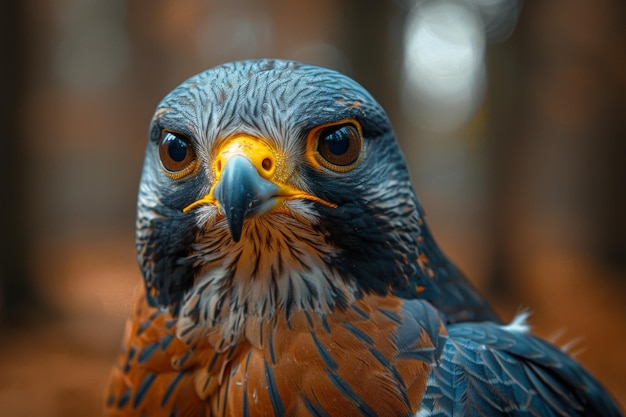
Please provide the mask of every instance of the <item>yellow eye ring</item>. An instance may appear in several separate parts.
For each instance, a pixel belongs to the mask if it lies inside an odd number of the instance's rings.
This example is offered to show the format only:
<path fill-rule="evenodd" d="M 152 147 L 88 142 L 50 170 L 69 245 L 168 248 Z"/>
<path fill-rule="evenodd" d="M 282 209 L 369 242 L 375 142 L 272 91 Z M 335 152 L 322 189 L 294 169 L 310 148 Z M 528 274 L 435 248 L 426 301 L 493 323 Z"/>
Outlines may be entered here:
<path fill-rule="evenodd" d="M 354 120 L 350 119 L 346 119 L 337 122 L 321 125 L 315 128 L 310 132 L 308 141 L 313 152 L 312 153 L 316 163 L 324 167 L 337 172 L 347 172 L 353 169 L 358 165 L 362 158 L 363 150 L 363 138 L 360 125 Z"/>
<path fill-rule="evenodd" d="M 161 139 L 158 146 L 159 156 L 163 172 L 169 177 L 173 179 L 180 179 L 196 171 L 198 164 L 198 159 L 192 145 L 187 137 L 181 133 L 169 131 L 163 131 Z"/>

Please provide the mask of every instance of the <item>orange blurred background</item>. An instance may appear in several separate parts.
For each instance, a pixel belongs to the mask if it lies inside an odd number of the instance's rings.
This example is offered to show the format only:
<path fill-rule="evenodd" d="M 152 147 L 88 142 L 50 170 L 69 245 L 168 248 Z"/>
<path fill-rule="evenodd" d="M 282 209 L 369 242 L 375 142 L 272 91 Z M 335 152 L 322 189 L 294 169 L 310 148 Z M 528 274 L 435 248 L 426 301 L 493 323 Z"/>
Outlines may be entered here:
<path fill-rule="evenodd" d="M 300 2 L 289 0 L 237 1 L 95 0 L 28 0 L 0 5 L 2 58 L 2 137 L 0 156 L 6 175 L 2 189 L 0 275 L 0 411 L 5 416 L 84 416 L 101 414 L 104 388 L 119 345 L 133 290 L 140 279 L 134 248 L 134 208 L 149 120 L 158 101 L 173 87 L 195 73 L 226 61 L 265 57 L 290 58 L 338 69 L 361 82 L 387 108 L 411 167 L 415 187 L 441 246 L 488 296 L 506 320 L 525 307 L 531 310 L 535 332 L 562 345 L 573 343 L 572 351 L 606 386 L 623 406 L 626 402 L 626 98 L 626 4 L 621 0 L 545 0 L 532 2 L 469 0 L 332 1 Z"/>

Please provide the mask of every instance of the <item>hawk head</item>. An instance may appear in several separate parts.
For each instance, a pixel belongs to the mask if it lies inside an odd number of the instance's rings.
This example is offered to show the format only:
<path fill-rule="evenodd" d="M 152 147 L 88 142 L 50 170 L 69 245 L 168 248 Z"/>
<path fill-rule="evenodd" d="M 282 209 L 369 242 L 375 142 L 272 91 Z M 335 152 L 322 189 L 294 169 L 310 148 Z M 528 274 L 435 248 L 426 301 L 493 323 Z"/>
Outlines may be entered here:
<path fill-rule="evenodd" d="M 409 297 L 425 296 L 433 289 L 431 273 L 423 257 L 430 238 L 421 219 L 420 207 L 412 189 L 407 168 L 385 111 L 361 85 L 338 72 L 296 62 L 276 60 L 259 60 L 230 63 L 205 71 L 185 81 L 162 100 L 152 121 L 138 199 L 137 236 L 138 257 L 151 301 L 177 314 L 191 326 L 219 327 L 225 336 L 236 340 L 246 319 L 268 319 L 302 310 L 324 314 L 347 305 L 365 293 L 398 294 Z"/>

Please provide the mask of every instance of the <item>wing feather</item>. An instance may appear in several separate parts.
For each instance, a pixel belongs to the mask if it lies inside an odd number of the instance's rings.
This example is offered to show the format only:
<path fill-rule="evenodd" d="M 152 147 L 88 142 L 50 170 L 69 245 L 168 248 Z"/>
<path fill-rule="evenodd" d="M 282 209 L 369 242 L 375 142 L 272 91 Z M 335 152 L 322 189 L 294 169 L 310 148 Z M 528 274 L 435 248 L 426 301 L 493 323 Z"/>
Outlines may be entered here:
<path fill-rule="evenodd" d="M 562 351 L 545 341 L 522 331 L 514 331 L 509 328 L 491 323 L 459 323 L 448 327 L 449 338 L 444 347 L 439 363 L 432 368 L 427 388 L 418 416 L 486 415 L 535 416 L 622 416 L 621 412 L 602 386 L 580 365 Z"/>

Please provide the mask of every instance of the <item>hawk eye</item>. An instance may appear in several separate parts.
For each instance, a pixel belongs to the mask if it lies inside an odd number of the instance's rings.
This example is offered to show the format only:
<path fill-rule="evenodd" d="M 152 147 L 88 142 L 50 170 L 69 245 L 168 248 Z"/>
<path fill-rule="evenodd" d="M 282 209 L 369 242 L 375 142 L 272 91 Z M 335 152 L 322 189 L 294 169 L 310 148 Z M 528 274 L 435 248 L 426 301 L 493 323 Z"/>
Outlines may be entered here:
<path fill-rule="evenodd" d="M 353 123 L 344 123 L 342 124 L 328 126 L 321 129 L 317 137 L 317 144 L 316 149 L 318 157 L 318 161 L 324 166 L 335 171 L 344 172 L 348 171 L 355 167 L 360 160 L 363 143 L 360 130 Z"/>
<path fill-rule="evenodd" d="M 187 175 L 193 171 L 197 165 L 197 159 L 193 148 L 186 137 L 179 133 L 165 131 L 159 144 L 159 155 L 165 174 L 172 178 L 177 179 Z"/>

